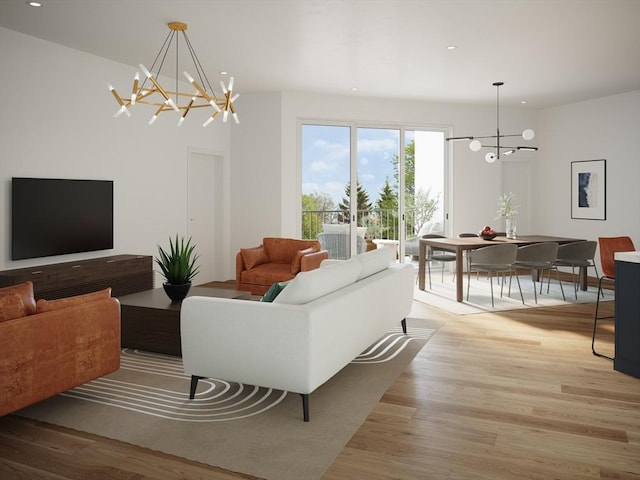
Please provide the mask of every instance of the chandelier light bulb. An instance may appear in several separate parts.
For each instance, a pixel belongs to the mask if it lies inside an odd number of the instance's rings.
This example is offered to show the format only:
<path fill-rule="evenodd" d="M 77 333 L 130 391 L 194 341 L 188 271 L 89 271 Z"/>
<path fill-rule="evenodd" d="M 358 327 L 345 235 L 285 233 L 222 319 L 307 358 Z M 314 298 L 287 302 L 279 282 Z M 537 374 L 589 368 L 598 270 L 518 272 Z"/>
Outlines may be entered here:
<path fill-rule="evenodd" d="M 485 159 L 488 163 L 494 163 L 496 160 L 496 154 L 492 152 L 490 152 L 486 154 Z"/>
<path fill-rule="evenodd" d="M 476 152 L 480 150 L 482 146 L 480 141 L 478 140 L 474 140 L 470 142 L 469 146 L 472 151 Z"/>
<path fill-rule="evenodd" d="M 203 127 L 205 127 L 209 125 L 214 119 L 214 117 L 212 116 L 210 117 L 203 123 Z"/>
<path fill-rule="evenodd" d="M 534 138 L 535 134 L 535 132 L 531 129 L 525 129 L 522 134 L 523 139 L 526 140 L 531 140 Z"/>
<path fill-rule="evenodd" d="M 143 72 L 147 78 L 150 78 L 152 75 L 146 68 L 143 64 L 139 64 L 140 67 Z"/>
<path fill-rule="evenodd" d="M 159 116 L 154 114 L 149 121 L 148 124 L 151 125 L 155 122 L 158 117 Z"/>

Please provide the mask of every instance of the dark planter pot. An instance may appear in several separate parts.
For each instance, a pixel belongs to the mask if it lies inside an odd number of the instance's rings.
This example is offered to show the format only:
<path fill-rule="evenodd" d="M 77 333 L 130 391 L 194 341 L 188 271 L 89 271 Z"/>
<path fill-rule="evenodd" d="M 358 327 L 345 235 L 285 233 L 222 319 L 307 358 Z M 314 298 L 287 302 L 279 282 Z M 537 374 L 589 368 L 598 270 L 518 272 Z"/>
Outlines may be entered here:
<path fill-rule="evenodd" d="M 188 283 L 175 285 L 167 283 L 163 283 L 163 287 L 167 295 L 172 301 L 174 303 L 181 302 L 187 295 L 191 287 L 191 282 Z"/>

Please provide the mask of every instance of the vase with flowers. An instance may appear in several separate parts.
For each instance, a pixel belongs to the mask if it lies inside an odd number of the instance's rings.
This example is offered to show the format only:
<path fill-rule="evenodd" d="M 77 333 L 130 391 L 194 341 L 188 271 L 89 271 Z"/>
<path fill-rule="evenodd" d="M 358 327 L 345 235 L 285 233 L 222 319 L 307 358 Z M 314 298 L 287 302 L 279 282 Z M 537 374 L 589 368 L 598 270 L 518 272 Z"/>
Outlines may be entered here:
<path fill-rule="evenodd" d="M 504 193 L 499 197 L 498 206 L 498 215 L 495 219 L 504 218 L 505 220 L 505 230 L 507 238 L 516 239 L 516 223 L 517 207 L 515 204 L 515 195 L 512 191 L 508 193 Z"/>

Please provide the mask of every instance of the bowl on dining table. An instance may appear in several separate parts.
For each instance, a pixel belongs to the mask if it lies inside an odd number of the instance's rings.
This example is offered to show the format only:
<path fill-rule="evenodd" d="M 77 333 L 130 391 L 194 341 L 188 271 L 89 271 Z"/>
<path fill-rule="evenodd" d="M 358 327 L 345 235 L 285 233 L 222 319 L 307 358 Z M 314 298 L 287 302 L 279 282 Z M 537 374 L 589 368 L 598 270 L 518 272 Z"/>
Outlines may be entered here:
<path fill-rule="evenodd" d="M 497 233 L 492 233 L 494 234 L 480 234 L 480 237 L 484 239 L 485 240 L 493 240 L 497 235 Z"/>

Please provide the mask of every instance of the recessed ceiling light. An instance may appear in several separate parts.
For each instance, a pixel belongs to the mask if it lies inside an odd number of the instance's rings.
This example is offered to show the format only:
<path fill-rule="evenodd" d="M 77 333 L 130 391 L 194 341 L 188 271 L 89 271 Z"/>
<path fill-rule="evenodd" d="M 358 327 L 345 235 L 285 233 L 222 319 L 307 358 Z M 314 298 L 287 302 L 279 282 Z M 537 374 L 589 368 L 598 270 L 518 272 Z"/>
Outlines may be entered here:
<path fill-rule="evenodd" d="M 527 104 L 527 101 L 525 100 L 523 100 L 519 103 L 523 104 Z"/>
<path fill-rule="evenodd" d="M 29 1 L 26 3 L 30 6 L 35 7 L 39 7 L 43 6 L 43 4 L 39 2 L 35 1 Z"/>
<path fill-rule="evenodd" d="M 449 50 L 453 50 L 457 49 L 457 45 L 448 45 L 446 48 Z"/>
<path fill-rule="evenodd" d="M 228 75 L 228 71 L 220 71 L 219 74 L 222 75 Z"/>
<path fill-rule="evenodd" d="M 356 92 L 359 90 L 358 87 L 353 87 L 352 86 L 351 91 Z"/>

